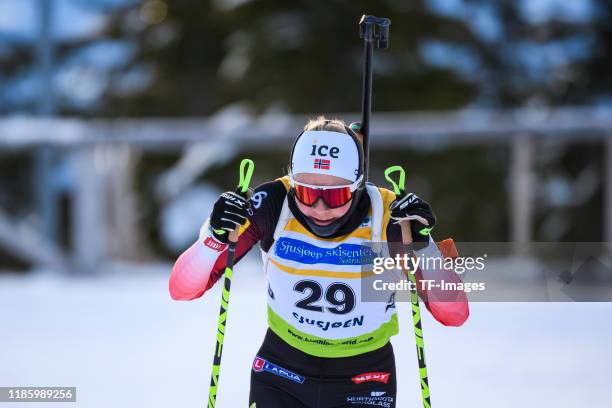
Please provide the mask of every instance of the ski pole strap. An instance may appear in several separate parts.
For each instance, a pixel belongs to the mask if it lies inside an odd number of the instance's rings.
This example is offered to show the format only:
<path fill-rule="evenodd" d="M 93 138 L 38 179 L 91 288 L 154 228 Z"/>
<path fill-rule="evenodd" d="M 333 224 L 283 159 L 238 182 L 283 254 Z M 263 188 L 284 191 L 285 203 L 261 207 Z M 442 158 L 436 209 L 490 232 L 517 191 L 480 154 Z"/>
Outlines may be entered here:
<path fill-rule="evenodd" d="M 384 173 L 386 180 L 393 186 L 393 190 L 396 196 L 400 196 L 404 194 L 405 188 L 405 173 L 404 169 L 400 165 L 396 165 L 387 168 Z M 402 231 L 402 240 L 405 245 L 409 245 L 413 243 L 413 239 L 409 221 L 400 222 L 400 226 Z M 391 174 L 399 171 L 399 179 L 397 183 L 392 179 Z"/>
<path fill-rule="evenodd" d="M 401 166 L 397 165 L 393 166 L 387 168 L 384 172 L 385 178 L 388 182 L 392 184 L 394 192 L 398 197 L 403 194 L 405 190 L 405 171 Z M 391 178 L 391 174 L 395 172 L 399 172 L 399 179 L 397 183 Z"/>
<path fill-rule="evenodd" d="M 240 194 L 244 195 L 247 193 L 253 172 L 254 168 L 254 164 L 252 160 L 248 159 L 242 159 L 240 166 L 240 177 L 238 187 L 237 189 Z"/>
<path fill-rule="evenodd" d="M 243 159 L 240 165 L 240 169 L 239 182 L 235 192 L 243 197 L 248 199 L 249 194 L 248 191 L 251 178 L 253 173 L 254 167 L 254 162 L 249 159 Z M 237 228 L 229 234 L 228 239 L 230 245 L 237 242 L 238 238 L 239 227 L 235 227 Z"/>

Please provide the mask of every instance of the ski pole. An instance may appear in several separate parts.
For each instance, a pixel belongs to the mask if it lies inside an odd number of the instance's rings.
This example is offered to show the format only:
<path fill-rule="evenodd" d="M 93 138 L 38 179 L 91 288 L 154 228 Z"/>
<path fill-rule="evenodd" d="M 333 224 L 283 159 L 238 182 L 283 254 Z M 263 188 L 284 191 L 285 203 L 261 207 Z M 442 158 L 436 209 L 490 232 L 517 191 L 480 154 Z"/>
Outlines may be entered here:
<path fill-rule="evenodd" d="M 221 361 L 226 323 L 233 270 L 234 257 L 239 228 L 238 227 L 228 235 L 228 248 L 226 265 L 223 276 L 223 286 L 217 330 L 216 344 L 213 361 L 211 379 L 209 391 L 208 408 L 216 408 L 216 397 L 218 386 Z M 243 159 L 240 165 L 240 177 L 238 185 L 235 192 L 246 198 L 248 193 L 248 189 L 253 171 L 254 167 L 253 161 L 249 159 Z"/>
<path fill-rule="evenodd" d="M 362 93 L 362 109 L 361 132 L 363 135 L 364 165 L 364 180 L 368 181 L 369 153 L 369 126 L 371 111 L 372 79 L 372 70 L 373 48 L 374 40 L 376 40 L 378 49 L 384 49 L 388 48 L 389 29 L 391 22 L 389 18 L 380 18 L 368 15 L 363 15 L 359 23 L 360 29 L 360 36 L 364 41 L 364 69 Z"/>
<path fill-rule="evenodd" d="M 425 358 L 424 342 L 418 293 L 417 288 L 417 284 L 415 275 L 416 271 L 405 271 L 412 285 L 410 286 L 413 322 L 415 334 L 417 355 L 419 371 L 422 399 L 424 408 L 430 408 L 431 404 L 429 387 L 427 369 Z M 405 194 L 405 170 L 400 166 L 393 166 L 386 169 L 384 173 L 385 179 L 392 184 L 394 192 L 398 197 Z M 410 227 L 410 220 L 400 222 L 403 245 L 409 247 L 410 256 L 412 256 L 411 244 L 413 243 L 413 239 Z M 399 172 L 399 179 L 397 183 L 391 178 L 391 174 L 395 172 Z"/>

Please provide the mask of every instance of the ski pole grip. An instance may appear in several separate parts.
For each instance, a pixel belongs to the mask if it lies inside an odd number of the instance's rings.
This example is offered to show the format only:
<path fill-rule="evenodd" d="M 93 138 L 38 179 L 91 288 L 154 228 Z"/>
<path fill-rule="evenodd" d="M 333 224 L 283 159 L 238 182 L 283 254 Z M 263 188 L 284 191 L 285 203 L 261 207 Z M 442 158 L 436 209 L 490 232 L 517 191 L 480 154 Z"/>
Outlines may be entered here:
<path fill-rule="evenodd" d="M 254 169 L 254 162 L 249 159 L 244 159 L 241 161 L 240 168 L 239 182 L 235 192 L 245 198 L 249 198 L 249 187 L 252 176 Z M 238 239 L 239 227 L 238 227 L 228 235 L 228 240 L 231 246 L 236 243 Z"/>
<path fill-rule="evenodd" d="M 404 169 L 400 166 L 396 165 L 387 168 L 384 173 L 385 179 L 392 185 L 395 195 L 399 197 L 405 193 L 405 173 Z M 413 244 L 413 239 L 410 225 L 410 221 L 406 220 L 401 222 L 400 223 L 402 234 L 402 238 L 403 244 L 408 245 Z M 391 177 L 391 173 L 399 172 L 399 178 L 397 182 Z"/>
<path fill-rule="evenodd" d="M 408 220 L 400 222 L 400 224 L 402 235 L 402 241 L 404 245 L 409 245 L 413 243 L 413 239 L 411 230 L 410 221 L 409 222 Z"/>

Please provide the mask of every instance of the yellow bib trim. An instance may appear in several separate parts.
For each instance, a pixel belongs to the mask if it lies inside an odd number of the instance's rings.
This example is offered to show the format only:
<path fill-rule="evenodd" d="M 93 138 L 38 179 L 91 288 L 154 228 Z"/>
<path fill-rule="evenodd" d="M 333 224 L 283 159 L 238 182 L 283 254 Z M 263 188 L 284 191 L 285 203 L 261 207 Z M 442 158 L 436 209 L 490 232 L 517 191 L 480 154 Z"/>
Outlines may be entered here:
<path fill-rule="evenodd" d="M 334 278 L 355 279 L 359 279 L 375 275 L 373 271 L 363 272 L 344 272 L 332 271 L 316 269 L 303 269 L 293 268 L 282 264 L 275 260 L 270 257 L 270 262 L 278 268 L 284 272 L 295 275 L 306 276 L 310 276 L 329 277 Z"/>

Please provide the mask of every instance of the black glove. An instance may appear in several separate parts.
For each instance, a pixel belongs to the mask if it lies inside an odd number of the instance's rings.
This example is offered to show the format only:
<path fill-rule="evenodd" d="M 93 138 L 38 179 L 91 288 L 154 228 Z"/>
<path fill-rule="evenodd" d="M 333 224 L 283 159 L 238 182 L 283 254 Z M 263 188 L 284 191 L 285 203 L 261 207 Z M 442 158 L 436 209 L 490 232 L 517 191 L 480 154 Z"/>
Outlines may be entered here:
<path fill-rule="evenodd" d="M 400 196 L 390 204 L 391 218 L 398 223 L 402 221 L 409 220 L 411 225 L 411 229 L 414 241 L 417 242 L 427 241 L 431 230 L 435 227 L 436 218 L 429 204 L 412 193 Z"/>
<path fill-rule="evenodd" d="M 227 191 L 221 195 L 214 205 L 210 218 L 210 229 L 215 239 L 223 243 L 227 243 L 228 239 L 229 233 L 233 231 L 238 227 L 245 224 L 247 220 L 247 211 L 250 206 L 250 201 L 235 193 Z"/>

